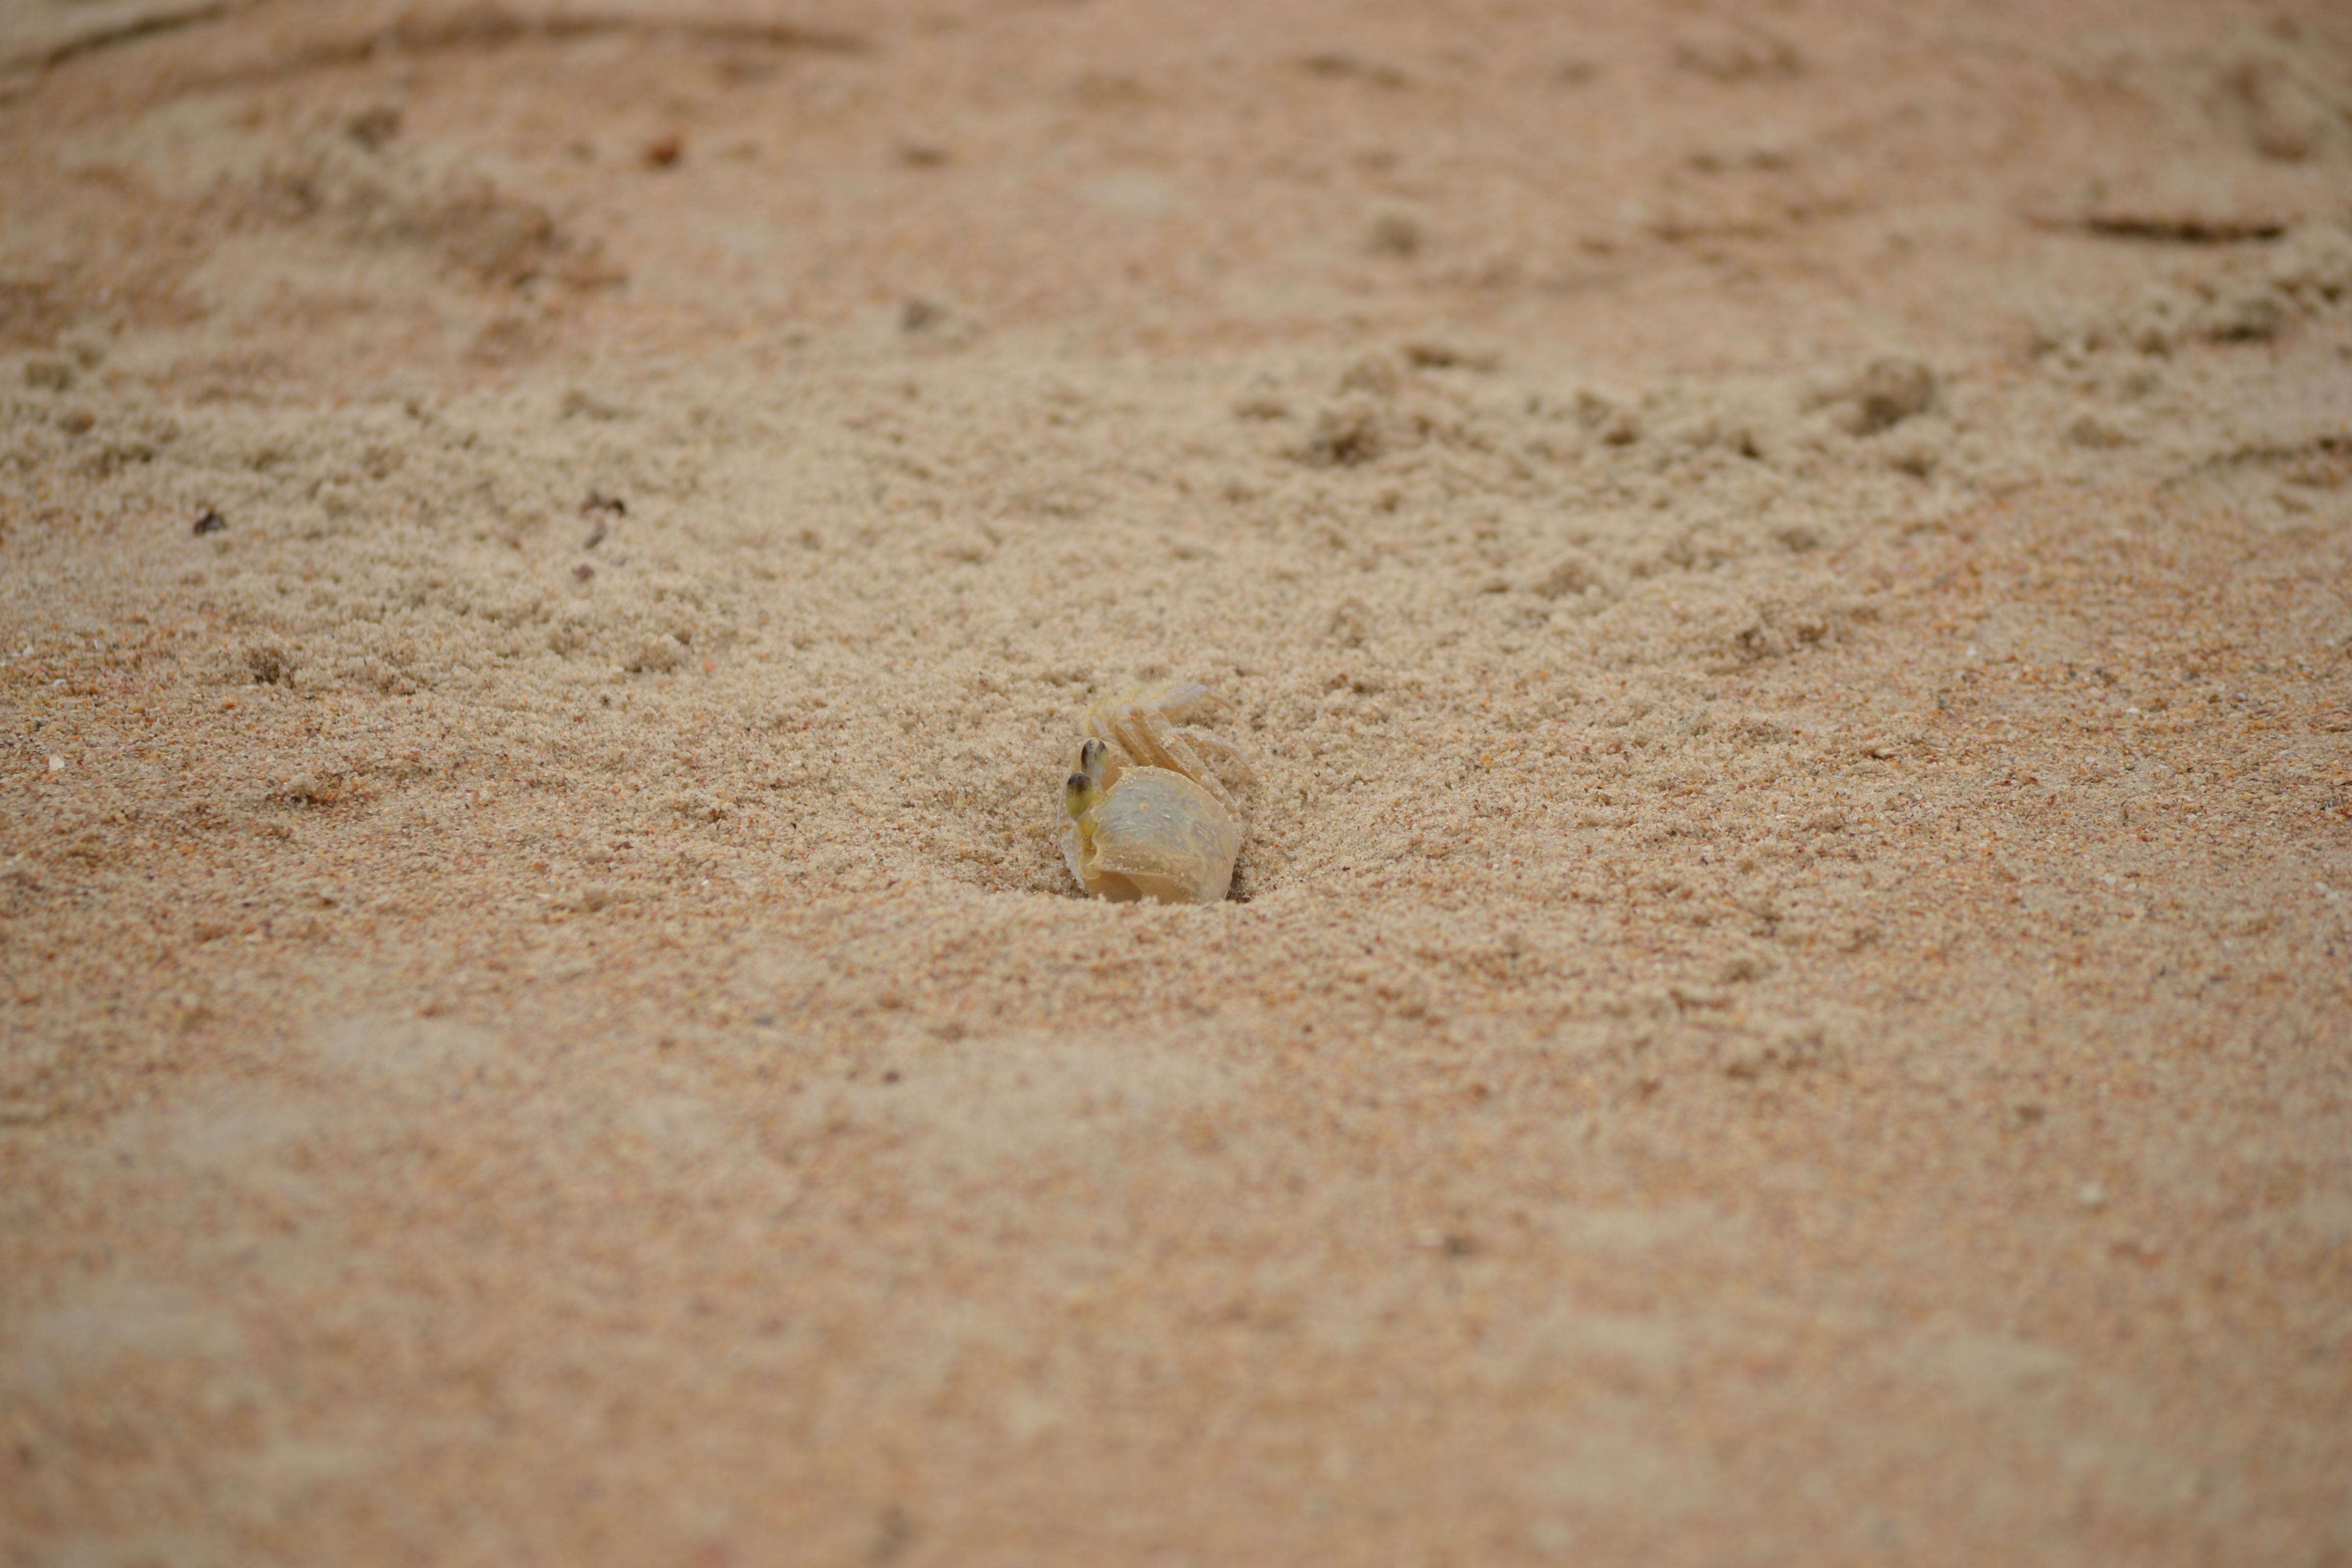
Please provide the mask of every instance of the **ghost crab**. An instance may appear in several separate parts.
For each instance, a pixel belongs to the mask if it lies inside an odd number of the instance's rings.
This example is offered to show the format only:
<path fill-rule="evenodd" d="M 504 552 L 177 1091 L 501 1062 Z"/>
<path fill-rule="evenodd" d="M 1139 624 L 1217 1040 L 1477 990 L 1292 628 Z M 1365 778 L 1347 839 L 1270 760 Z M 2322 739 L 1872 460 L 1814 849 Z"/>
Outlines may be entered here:
<path fill-rule="evenodd" d="M 1255 781 L 1248 760 L 1231 742 L 1189 723 L 1227 706 L 1200 683 L 1171 681 L 1095 703 L 1088 709 L 1063 793 L 1059 843 L 1073 875 L 1088 893 L 1117 901 L 1150 899 L 1171 903 L 1212 903 L 1225 898 L 1247 820 L 1240 804 L 1206 759 L 1222 762 L 1245 785 Z"/>

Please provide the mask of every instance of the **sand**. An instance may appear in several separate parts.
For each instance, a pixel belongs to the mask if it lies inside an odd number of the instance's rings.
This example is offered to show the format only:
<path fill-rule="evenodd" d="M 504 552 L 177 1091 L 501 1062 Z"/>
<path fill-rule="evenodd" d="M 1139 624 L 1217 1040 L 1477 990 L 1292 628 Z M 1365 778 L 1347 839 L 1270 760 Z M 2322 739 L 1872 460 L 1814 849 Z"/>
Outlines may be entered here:
<path fill-rule="evenodd" d="M 2352 1563 L 2352 27 L 2332 5 L 536 5 L 21 0 L 0 30 L 0 1563 Z M 1088 703 L 1170 679 L 1209 684 L 1259 773 L 1233 899 L 1206 909 L 1082 900 L 1055 847 L 1058 784 Z"/>

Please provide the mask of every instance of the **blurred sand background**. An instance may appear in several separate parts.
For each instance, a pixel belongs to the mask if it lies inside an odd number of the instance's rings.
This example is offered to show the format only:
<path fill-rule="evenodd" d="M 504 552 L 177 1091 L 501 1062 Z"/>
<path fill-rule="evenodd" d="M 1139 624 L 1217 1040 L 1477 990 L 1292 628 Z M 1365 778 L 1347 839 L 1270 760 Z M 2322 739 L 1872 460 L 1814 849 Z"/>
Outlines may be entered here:
<path fill-rule="evenodd" d="M 0 1563 L 2336 1563 L 2352 1562 L 2352 21 L 2335 5 L 1006 3 L 382 5 L 364 0 L 11 0 L 0 26 Z M 1234 900 L 1212 909 L 1116 908 L 1076 898 L 1051 835 L 1065 754 L 1088 701 L 1160 678 L 1210 683 L 1262 773 Z"/>

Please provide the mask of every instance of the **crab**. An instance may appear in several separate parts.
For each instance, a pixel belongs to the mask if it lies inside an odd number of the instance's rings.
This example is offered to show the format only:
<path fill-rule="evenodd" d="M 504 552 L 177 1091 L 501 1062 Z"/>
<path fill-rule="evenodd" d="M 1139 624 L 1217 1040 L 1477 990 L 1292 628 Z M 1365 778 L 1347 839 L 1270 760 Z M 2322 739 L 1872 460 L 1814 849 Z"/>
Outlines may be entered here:
<path fill-rule="evenodd" d="M 1086 892 L 1118 902 L 1147 899 L 1171 903 L 1213 903 L 1226 897 L 1246 823 L 1241 804 L 1206 759 L 1216 759 L 1245 786 L 1255 780 L 1248 760 L 1232 743 L 1189 722 L 1227 706 L 1200 683 L 1172 681 L 1095 703 L 1087 711 L 1063 793 L 1059 843 L 1066 864 Z"/>

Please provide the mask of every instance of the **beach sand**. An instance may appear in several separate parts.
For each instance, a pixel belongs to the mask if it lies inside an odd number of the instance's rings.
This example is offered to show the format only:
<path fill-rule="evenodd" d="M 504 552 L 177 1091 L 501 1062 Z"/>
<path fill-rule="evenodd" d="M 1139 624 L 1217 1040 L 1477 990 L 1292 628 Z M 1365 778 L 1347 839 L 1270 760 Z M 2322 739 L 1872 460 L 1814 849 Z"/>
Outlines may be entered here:
<path fill-rule="evenodd" d="M 0 24 L 0 1563 L 2352 1563 L 2352 20 L 2331 4 L 1217 5 L 23 0 Z M 1060 784 L 1087 705 L 1164 679 L 1205 683 L 1258 773 L 1233 899 L 1181 910 L 1082 900 L 1055 846 Z"/>

